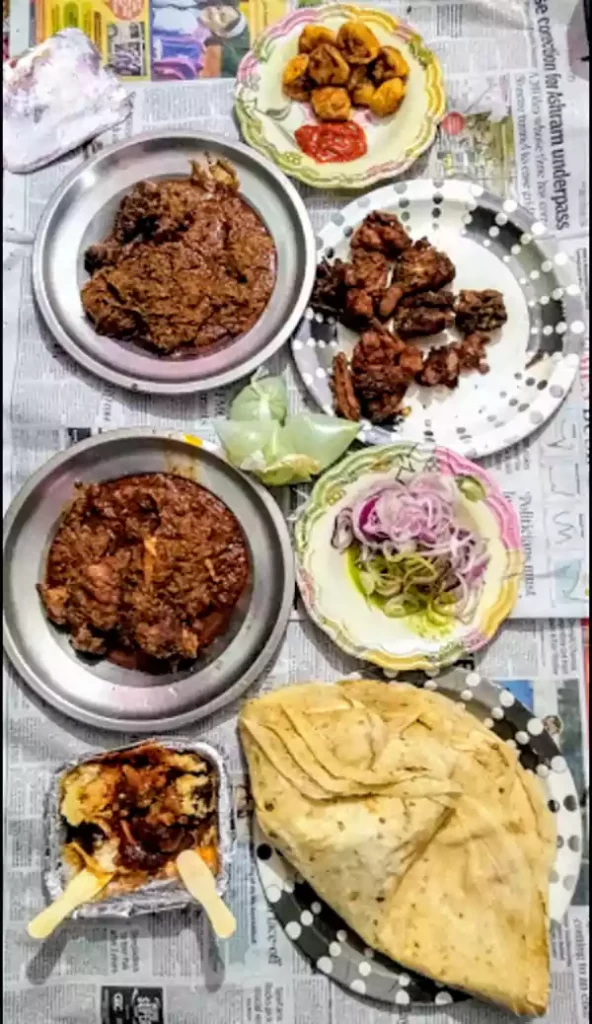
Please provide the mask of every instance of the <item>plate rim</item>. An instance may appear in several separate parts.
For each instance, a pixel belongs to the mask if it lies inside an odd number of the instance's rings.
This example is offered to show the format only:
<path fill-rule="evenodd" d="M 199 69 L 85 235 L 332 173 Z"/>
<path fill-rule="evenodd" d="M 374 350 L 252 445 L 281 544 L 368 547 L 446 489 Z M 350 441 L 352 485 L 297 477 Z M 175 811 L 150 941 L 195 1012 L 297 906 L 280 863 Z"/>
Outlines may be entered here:
<path fill-rule="evenodd" d="M 423 138 L 414 149 L 413 154 L 402 159 L 396 171 L 375 169 L 377 164 L 366 172 L 362 181 L 359 176 L 348 179 L 344 164 L 340 173 L 328 174 L 318 179 L 305 168 L 293 167 L 277 159 L 275 146 L 261 141 L 253 130 L 253 120 L 247 112 L 243 94 L 245 87 L 241 79 L 241 69 L 256 59 L 254 45 L 243 58 L 238 68 L 234 94 L 234 107 L 242 134 L 251 147 L 272 161 L 286 173 L 309 187 L 323 189 L 337 188 L 347 191 L 363 191 L 381 181 L 397 178 L 406 172 L 433 143 L 438 127 L 446 112 L 446 92 L 442 67 L 438 57 L 425 43 L 420 33 L 406 22 L 383 9 L 337 2 L 309 8 L 311 22 L 323 21 L 327 14 L 343 12 L 346 16 L 361 17 L 367 12 L 380 15 L 381 20 L 388 23 L 393 33 L 400 26 L 408 30 L 430 55 L 434 81 L 425 85 L 425 90 L 434 107 L 425 114 L 426 129 Z M 287 13 L 278 21 L 267 27 L 257 38 L 256 45 L 260 46 L 269 36 L 274 37 L 282 23 L 302 13 L 302 8 Z M 263 119 L 258 119 L 257 124 L 264 124 Z"/>
<path fill-rule="evenodd" d="M 546 390 L 540 393 L 539 400 L 543 399 L 546 411 L 536 422 L 528 420 L 532 406 L 525 413 L 517 412 L 509 422 L 498 427 L 492 426 L 483 436 L 487 441 L 456 437 L 453 450 L 470 459 L 478 460 L 497 453 L 525 439 L 548 422 L 567 397 L 576 379 L 585 339 L 588 335 L 587 317 L 574 263 L 561 244 L 533 214 L 510 196 L 503 196 L 466 177 L 457 175 L 449 178 L 420 177 L 379 187 L 353 199 L 337 211 L 340 218 L 339 224 L 330 217 L 316 235 L 318 262 L 322 259 L 324 251 L 335 244 L 325 240 L 331 229 L 342 231 L 344 222 L 355 209 L 359 214 L 358 225 L 371 210 L 393 207 L 393 196 L 403 192 L 410 201 L 421 200 L 445 188 L 464 193 L 464 201 L 480 200 L 487 205 L 502 212 L 505 206 L 509 209 L 508 220 L 513 219 L 524 233 L 530 233 L 543 255 L 553 261 L 561 254 L 566 258 L 553 266 L 564 291 L 562 300 L 566 309 L 566 320 L 574 318 L 583 322 L 584 330 L 575 342 L 572 334 L 571 351 L 565 353 L 553 372 L 561 372 L 560 394 L 555 397 L 551 390 L 555 383 L 550 377 Z M 328 409 L 317 394 L 314 381 L 307 383 L 303 375 L 309 372 L 303 363 L 302 353 L 306 351 L 300 336 L 303 326 L 312 316 L 312 310 L 308 307 L 291 340 L 291 353 L 306 392 L 325 413 L 335 416 L 334 408 Z M 406 440 L 385 429 L 363 422 L 357 439 L 366 445 L 384 445 Z M 567 290 L 574 287 L 578 290 L 571 295 Z"/>
<path fill-rule="evenodd" d="M 424 1001 L 407 999 L 398 1003 L 396 998 L 387 1001 L 373 993 L 334 977 L 330 963 L 326 971 L 302 946 L 300 937 L 305 928 L 304 921 L 297 935 L 288 932 L 276 909 L 277 904 L 283 899 L 296 901 L 294 894 L 294 885 L 302 881 L 296 870 L 265 834 L 254 811 L 252 817 L 252 837 L 254 858 L 260 885 L 269 908 L 274 914 L 279 926 L 298 950 L 316 969 L 348 991 L 358 994 L 365 999 L 378 1001 L 381 1006 L 395 1006 L 403 1012 L 435 1005 L 437 1009 L 444 1010 L 446 1005 L 465 1003 L 470 1000 L 482 1005 L 488 1005 L 466 991 L 438 984 L 438 988 L 447 993 L 449 997 L 445 1001 L 437 998 L 432 1003 Z M 484 685 L 497 693 L 499 706 L 504 715 L 516 708 L 533 720 L 542 721 L 535 710 L 528 708 L 504 683 L 477 669 L 471 670 L 456 668 L 450 673 L 436 680 L 427 680 L 410 684 L 429 690 L 435 690 L 452 701 L 451 693 L 455 693 L 460 702 L 467 701 L 468 693 L 463 695 L 463 690 L 474 690 Z M 567 784 L 578 801 L 574 818 L 572 835 L 579 838 L 579 848 L 575 853 L 578 864 L 578 874 L 569 890 L 565 889 L 566 898 L 559 914 L 553 917 L 548 911 L 548 928 L 550 934 L 554 925 L 564 920 L 574 899 L 578 879 L 582 869 L 583 853 L 584 826 L 577 787 L 570 768 L 562 754 L 561 749 L 543 724 L 543 732 L 555 751 L 554 756 L 560 756 L 565 766 L 562 772 L 555 770 L 559 778 L 567 780 Z M 282 874 L 276 877 L 270 885 L 279 890 L 271 899 L 263 874 L 263 870 L 276 870 L 267 868 L 267 859 L 261 858 L 258 851 L 261 843 L 265 844 L 279 861 L 281 867 L 288 872 L 287 884 L 283 884 Z M 336 937 L 339 945 L 349 941 L 350 933 L 356 935 L 360 945 L 365 946 L 364 942 L 350 926 L 319 896 L 311 885 L 304 881 L 319 903 L 319 914 L 326 908 L 341 922 L 346 938 Z M 549 795 L 547 779 L 554 772 L 549 768 L 545 775 L 537 773 L 545 801 Z M 394 975 L 406 975 L 409 970 L 380 952 L 381 958 L 392 964 Z M 355 673 L 342 679 L 372 679 L 369 675 Z M 364 956 L 371 962 L 376 951 L 365 947 Z M 551 871 L 554 871 L 562 848 L 558 844 Z M 552 809 L 553 817 L 568 810 L 565 806 Z M 404 985 L 396 978 L 397 991 L 406 990 L 409 980 Z M 397 686 L 397 682 L 384 679 L 373 680 Z M 476 693 L 474 698 L 480 700 L 484 710 L 489 707 Z M 508 694 L 508 703 L 504 704 L 501 698 L 502 693 Z M 425 975 L 418 975 L 430 984 L 436 984 Z M 529 740 L 538 741 L 537 733 L 529 736 Z M 327 946 L 327 953 L 332 956 L 328 940 L 324 940 Z M 342 680 L 334 680 L 324 685 L 333 685 Z M 317 916 L 314 909 L 310 915 L 313 920 Z M 549 883 L 549 890 L 553 880 L 551 876 Z M 304 909 L 298 904 L 299 913 Z M 491 727 L 495 733 L 495 722 Z M 367 977 L 359 973 L 360 978 Z"/>
<path fill-rule="evenodd" d="M 191 441 L 188 434 L 178 430 L 163 430 L 156 428 L 119 428 L 99 433 L 55 454 L 32 474 L 13 498 L 3 518 L 3 554 L 17 517 L 26 501 L 53 471 L 63 466 L 72 458 L 72 454 L 86 452 L 110 441 L 137 439 L 141 437 L 182 442 L 194 453 L 204 448 L 209 455 L 223 463 L 227 470 L 255 493 L 265 506 L 276 535 L 281 552 L 285 576 L 282 598 L 271 630 L 260 652 L 242 675 L 227 689 L 203 706 L 164 718 L 138 719 L 112 719 L 84 708 L 77 708 L 59 694 L 54 693 L 22 657 L 3 607 L 2 616 L 4 650 L 17 674 L 38 696 L 70 719 L 105 730 L 120 733 L 150 734 L 157 730 L 166 732 L 193 724 L 230 704 L 243 694 L 261 675 L 280 646 L 288 624 L 295 592 L 295 565 L 289 530 L 279 507 L 269 492 L 260 484 L 230 464 L 215 446 L 196 437 Z"/>
<path fill-rule="evenodd" d="M 469 636 L 452 641 L 443 639 L 437 651 L 430 655 L 418 649 L 404 656 L 398 656 L 389 652 L 350 641 L 336 622 L 325 617 L 315 601 L 309 599 L 308 571 L 303 563 L 307 543 L 302 534 L 306 517 L 313 511 L 320 490 L 327 479 L 334 478 L 338 484 L 339 476 L 348 465 L 372 456 L 373 452 L 407 449 L 436 456 L 440 451 L 446 459 L 471 464 L 467 458 L 441 445 L 424 442 L 400 441 L 351 452 L 318 478 L 306 503 L 299 514 L 294 526 L 294 546 L 296 565 L 296 581 L 301 598 L 311 620 L 345 653 L 364 663 L 376 665 L 384 671 L 396 674 L 409 671 L 422 671 L 433 674 L 456 663 L 460 658 L 471 655 L 491 642 L 517 602 L 524 565 L 524 556 L 518 515 L 515 508 L 505 497 L 490 473 L 481 466 L 472 464 L 488 481 L 497 501 L 503 504 L 512 520 L 512 526 L 519 539 L 519 547 L 515 548 L 505 545 L 509 573 L 501 582 L 495 603 L 489 610 L 488 615 Z M 370 474 L 370 470 L 362 470 L 358 478 Z"/>
<path fill-rule="evenodd" d="M 210 391 L 242 379 L 271 357 L 287 342 L 298 326 L 312 290 L 316 268 L 316 251 L 314 233 L 307 209 L 298 191 L 279 167 L 244 143 L 216 133 L 176 129 L 156 132 L 147 131 L 102 148 L 69 173 L 48 200 L 36 230 L 32 256 L 32 281 L 35 300 L 44 322 L 51 335 L 76 362 L 95 377 L 135 393 L 159 395 L 187 395 Z M 304 251 L 304 285 L 295 301 L 290 315 L 262 349 L 238 366 L 218 373 L 204 380 L 178 381 L 150 381 L 116 369 L 96 359 L 82 348 L 59 321 L 48 298 L 43 271 L 43 259 L 52 220 L 63 197 L 75 182 L 85 174 L 92 171 L 106 157 L 145 142 L 169 139 L 193 139 L 197 142 L 234 149 L 271 175 L 289 201 L 303 233 Z"/>

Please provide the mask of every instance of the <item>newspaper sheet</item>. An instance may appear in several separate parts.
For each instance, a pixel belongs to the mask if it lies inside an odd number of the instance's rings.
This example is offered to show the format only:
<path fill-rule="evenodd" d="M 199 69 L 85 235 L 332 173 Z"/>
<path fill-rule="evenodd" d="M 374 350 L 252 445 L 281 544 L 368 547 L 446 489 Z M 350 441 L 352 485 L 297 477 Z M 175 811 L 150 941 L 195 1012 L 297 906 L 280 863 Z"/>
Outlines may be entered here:
<path fill-rule="evenodd" d="M 129 1024 L 148 1021 L 154 1024 L 337 1024 L 428 1023 L 500 1024 L 511 1017 L 472 1002 L 424 1015 L 370 1005 L 344 992 L 310 967 L 282 932 L 258 885 L 249 830 L 248 799 L 235 729 L 236 706 L 185 733 L 221 743 L 229 753 L 239 814 L 239 843 L 229 898 L 240 927 L 226 946 L 217 948 L 201 915 L 186 913 L 105 925 L 73 924 L 39 948 L 26 936 L 25 923 L 41 908 L 42 798 L 52 767 L 93 747 L 119 745 L 122 739 L 66 720 L 33 698 L 7 666 L 4 689 L 5 845 L 5 1019 L 8 1024 Z M 414 24 L 441 58 L 448 83 L 448 110 L 434 146 L 410 175 L 468 175 L 528 205 L 557 234 L 577 265 L 581 289 L 588 298 L 587 49 L 581 11 L 572 0 L 457 0 L 382 5 Z M 554 731 L 576 779 L 587 827 L 588 759 L 588 633 L 580 621 L 587 613 L 589 362 L 586 349 L 577 384 L 556 416 L 537 436 L 486 462 L 519 511 L 528 563 L 520 601 L 514 616 L 487 650 L 467 663 L 512 688 Z M 212 418 L 226 412 L 230 392 L 161 400 L 123 393 L 83 373 L 56 345 L 36 313 L 31 290 L 31 245 L 43 206 L 60 181 L 86 154 L 80 153 L 33 175 L 4 177 L 4 451 L 3 506 L 32 473 L 54 453 L 99 430 L 131 425 L 182 426 L 213 441 Z M 201 12 L 208 4 L 138 2 L 81 5 L 16 4 L 11 12 L 12 53 L 37 39 L 36 10 L 86 17 L 98 10 L 117 28 L 111 36 L 129 70 L 138 34 L 120 34 L 120 25 L 144 24 L 143 40 L 156 39 L 155 14 L 168 10 L 161 36 L 173 36 L 172 49 L 144 48 L 144 73 L 129 84 L 136 96 L 132 120 L 95 146 L 145 130 L 182 127 L 237 136 L 232 110 L 231 56 L 225 65 L 221 38 L 201 48 L 213 52 L 185 83 L 162 85 L 172 76 L 154 74 L 155 54 L 172 63 L 191 58 L 181 37 L 187 34 L 174 12 Z M 581 1024 L 589 1015 L 587 852 L 574 903 L 564 924 L 553 932 L 553 991 L 546 1024 Z M 296 603 L 282 648 L 261 686 L 269 688 L 307 679 L 335 680 L 359 669 L 311 626 Z M 288 9 L 287 1 L 234 4 L 249 24 L 249 38 Z M 342 199 L 301 189 L 314 226 L 319 229 Z M 293 411 L 304 402 L 299 382 L 286 354 L 275 356 L 270 369 L 286 375 Z M 304 487 L 280 498 L 289 519 L 307 495 Z"/>

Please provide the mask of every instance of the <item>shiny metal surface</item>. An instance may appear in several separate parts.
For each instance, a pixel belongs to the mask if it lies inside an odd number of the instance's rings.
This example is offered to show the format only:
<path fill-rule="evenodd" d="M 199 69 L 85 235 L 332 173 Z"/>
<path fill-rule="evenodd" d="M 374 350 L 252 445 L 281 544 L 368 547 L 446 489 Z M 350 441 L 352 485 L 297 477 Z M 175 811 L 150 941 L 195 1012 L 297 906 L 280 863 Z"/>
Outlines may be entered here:
<path fill-rule="evenodd" d="M 142 135 L 104 149 L 67 178 L 48 203 L 38 229 L 33 256 L 33 284 L 39 308 L 54 337 L 78 363 L 101 378 L 125 388 L 148 393 L 175 394 L 192 393 L 224 385 L 246 375 L 277 351 L 296 329 L 312 289 L 316 266 L 314 234 L 303 203 L 293 185 L 279 170 L 248 147 L 216 135 L 171 130 L 167 133 Z M 239 175 L 242 195 L 262 218 L 274 238 L 277 255 L 277 274 L 274 292 L 261 318 L 249 332 L 222 349 L 201 355 L 170 359 L 151 354 L 136 345 L 99 336 L 85 316 L 78 292 L 87 277 L 84 267 L 84 253 L 88 246 L 103 239 L 111 229 L 118 204 L 133 185 L 142 180 L 188 175 L 191 161 L 205 153 L 228 160 Z"/>
<path fill-rule="evenodd" d="M 178 433 L 133 429 L 104 433 L 55 456 L 30 478 L 9 507 L 4 523 L 3 632 L 5 650 L 19 673 L 40 696 L 64 713 L 80 721 L 115 731 L 146 733 L 178 728 L 205 716 L 237 698 L 263 671 L 283 638 L 294 594 L 294 564 L 289 532 L 278 507 L 271 495 L 197 441 Z M 250 551 L 252 580 L 248 591 L 240 599 L 227 632 L 217 639 L 191 668 L 157 676 L 118 667 L 105 660 L 95 662 L 74 652 L 67 635 L 48 621 L 35 586 L 43 578 L 46 554 L 63 512 L 72 500 L 75 482 L 101 481 L 141 472 L 173 472 L 190 477 L 223 500 L 241 524 Z"/>

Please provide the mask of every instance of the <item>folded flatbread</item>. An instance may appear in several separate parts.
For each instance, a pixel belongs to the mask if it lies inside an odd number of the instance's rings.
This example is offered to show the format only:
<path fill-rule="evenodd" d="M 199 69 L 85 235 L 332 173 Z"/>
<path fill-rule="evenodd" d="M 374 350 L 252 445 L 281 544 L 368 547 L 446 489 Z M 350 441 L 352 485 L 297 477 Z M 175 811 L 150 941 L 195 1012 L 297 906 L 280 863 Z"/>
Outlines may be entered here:
<path fill-rule="evenodd" d="M 548 1001 L 548 879 L 555 848 L 554 824 L 537 779 L 522 768 L 515 753 L 472 715 L 442 695 L 403 684 L 352 680 L 335 685 L 311 684 L 289 687 L 246 703 L 240 717 L 240 734 L 247 758 L 258 819 L 267 836 L 329 905 L 370 945 L 411 970 L 524 1014 L 543 1014 Z"/>

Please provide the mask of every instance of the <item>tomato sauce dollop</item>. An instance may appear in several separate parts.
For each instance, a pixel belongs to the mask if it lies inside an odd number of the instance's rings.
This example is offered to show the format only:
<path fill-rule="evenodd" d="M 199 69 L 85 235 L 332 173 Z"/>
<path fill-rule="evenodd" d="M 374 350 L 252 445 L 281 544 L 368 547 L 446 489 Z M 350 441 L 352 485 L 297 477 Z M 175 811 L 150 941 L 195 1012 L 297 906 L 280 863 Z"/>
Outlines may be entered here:
<path fill-rule="evenodd" d="M 295 131 L 295 139 L 301 150 L 319 163 L 352 161 L 364 155 L 367 151 L 367 143 L 365 134 L 360 125 L 353 121 L 329 122 L 321 124 L 315 124 L 303 125 Z"/>

